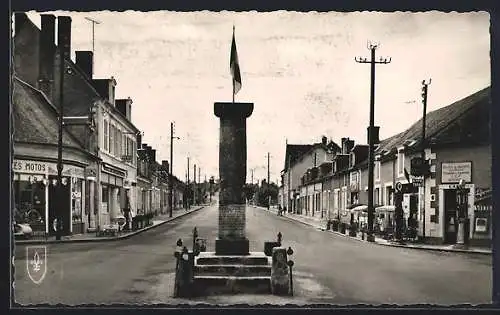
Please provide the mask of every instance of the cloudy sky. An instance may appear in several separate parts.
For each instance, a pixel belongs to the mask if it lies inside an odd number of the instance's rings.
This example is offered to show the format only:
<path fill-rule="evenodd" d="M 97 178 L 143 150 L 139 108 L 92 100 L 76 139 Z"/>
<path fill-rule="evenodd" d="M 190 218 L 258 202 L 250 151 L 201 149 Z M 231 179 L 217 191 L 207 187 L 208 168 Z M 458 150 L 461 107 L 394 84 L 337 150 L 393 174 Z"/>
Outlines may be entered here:
<path fill-rule="evenodd" d="M 236 101 L 255 102 L 254 112 L 247 122 L 248 169 L 255 168 L 254 180 L 266 178 L 267 152 L 271 153 L 271 180 L 276 182 L 284 163 L 285 141 L 296 144 L 319 142 L 324 134 L 339 144 L 341 137 L 350 137 L 358 143 L 366 143 L 366 129 L 369 117 L 370 65 L 355 63 L 354 56 L 368 57 L 367 40 L 381 44 L 376 55 L 393 58 L 390 64 L 377 66 L 376 79 L 375 124 L 381 126 L 380 135 L 382 139 L 402 131 L 421 117 L 421 80 L 433 78 L 429 88 L 428 109 L 435 110 L 490 85 L 490 46 L 488 13 L 368 13 L 304 13 L 280 11 L 267 13 L 249 12 L 238 13 L 232 12 L 111 12 L 52 12 L 58 15 L 72 16 L 72 50 L 92 50 L 92 28 L 85 16 L 102 22 L 95 29 L 95 78 L 107 78 L 114 76 L 117 80 L 117 98 L 133 98 L 132 121 L 145 134 L 144 141 L 156 148 L 158 160 L 169 159 L 170 122 L 175 121 L 177 134 L 181 139 L 174 143 L 174 173 L 181 178 L 185 176 L 187 155 L 201 168 L 202 176 L 218 175 L 218 120 L 213 114 L 213 102 L 231 101 L 232 88 L 229 67 L 229 57 L 233 23 L 236 28 L 236 38 L 243 83 L 242 89 L 236 96 Z M 30 17 L 40 27 L 40 13 L 30 12 Z M 250 182 L 250 170 L 246 178 Z"/>

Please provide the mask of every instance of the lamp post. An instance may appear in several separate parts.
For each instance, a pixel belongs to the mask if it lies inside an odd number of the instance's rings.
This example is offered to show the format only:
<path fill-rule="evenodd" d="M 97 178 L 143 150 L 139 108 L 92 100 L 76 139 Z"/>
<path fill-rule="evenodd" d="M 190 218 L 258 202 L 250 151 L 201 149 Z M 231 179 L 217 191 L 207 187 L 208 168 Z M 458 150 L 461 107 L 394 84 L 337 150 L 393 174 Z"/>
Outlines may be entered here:
<path fill-rule="evenodd" d="M 64 77 L 65 73 L 72 74 L 72 70 L 70 67 L 66 67 L 65 63 L 66 59 L 66 54 L 64 51 L 63 47 L 59 47 L 60 62 L 60 66 L 59 68 L 60 72 L 59 85 L 59 103 L 58 148 L 57 171 L 58 172 L 57 179 L 58 190 L 57 199 L 59 204 L 56 210 L 55 217 L 56 240 L 60 240 L 62 235 L 63 229 L 63 225 L 61 213 L 60 214 L 61 210 L 65 208 L 64 204 L 65 196 L 64 197 L 65 192 L 63 188 L 63 178 L 62 174 L 63 170 L 62 151 L 63 147 L 63 142 L 64 98 Z"/>

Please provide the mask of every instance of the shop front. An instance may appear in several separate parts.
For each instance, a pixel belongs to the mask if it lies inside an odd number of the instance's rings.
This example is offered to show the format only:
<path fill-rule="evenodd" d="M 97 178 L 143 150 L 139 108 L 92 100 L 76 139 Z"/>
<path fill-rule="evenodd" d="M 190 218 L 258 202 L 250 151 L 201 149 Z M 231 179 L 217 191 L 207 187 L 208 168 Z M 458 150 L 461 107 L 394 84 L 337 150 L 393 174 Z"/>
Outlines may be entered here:
<path fill-rule="evenodd" d="M 126 171 L 113 166 L 107 163 L 103 163 L 101 167 L 101 173 L 100 177 L 101 183 L 101 212 L 99 225 L 101 227 L 105 225 L 113 224 L 116 218 L 122 213 L 125 206 L 125 194 L 124 183 L 126 175 Z"/>
<path fill-rule="evenodd" d="M 41 159 L 35 160 L 14 159 L 13 164 L 14 177 L 13 184 L 15 205 L 14 210 L 14 219 L 18 222 L 29 223 L 34 232 L 44 232 L 50 235 L 55 235 L 54 222 L 57 216 L 62 221 L 63 235 L 68 235 L 72 233 L 80 233 L 83 228 L 82 211 L 85 205 L 83 197 L 85 189 L 84 165 L 74 162 L 79 165 L 64 164 L 63 169 L 62 185 L 58 184 L 57 169 L 57 163 Z"/>

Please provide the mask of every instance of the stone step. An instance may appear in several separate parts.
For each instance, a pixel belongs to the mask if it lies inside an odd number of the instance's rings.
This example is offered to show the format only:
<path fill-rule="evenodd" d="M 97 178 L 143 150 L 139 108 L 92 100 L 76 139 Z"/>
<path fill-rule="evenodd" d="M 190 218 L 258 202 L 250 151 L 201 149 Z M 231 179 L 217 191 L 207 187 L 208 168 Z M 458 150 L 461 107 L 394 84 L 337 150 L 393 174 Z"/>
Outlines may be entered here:
<path fill-rule="evenodd" d="M 270 265 L 268 257 L 244 256 L 200 256 L 196 258 L 195 265 L 247 265 L 262 266 Z"/>
<path fill-rule="evenodd" d="M 271 276 L 271 265 L 196 265 L 195 268 L 195 275 L 212 276 L 235 276 L 239 277 L 244 276 Z"/>
<path fill-rule="evenodd" d="M 270 276 L 241 276 L 237 277 L 233 276 L 207 276 L 203 275 L 194 277 L 194 283 L 198 294 L 207 295 L 230 294 L 236 294 L 240 293 L 251 294 L 268 294 L 271 292 L 270 283 Z"/>

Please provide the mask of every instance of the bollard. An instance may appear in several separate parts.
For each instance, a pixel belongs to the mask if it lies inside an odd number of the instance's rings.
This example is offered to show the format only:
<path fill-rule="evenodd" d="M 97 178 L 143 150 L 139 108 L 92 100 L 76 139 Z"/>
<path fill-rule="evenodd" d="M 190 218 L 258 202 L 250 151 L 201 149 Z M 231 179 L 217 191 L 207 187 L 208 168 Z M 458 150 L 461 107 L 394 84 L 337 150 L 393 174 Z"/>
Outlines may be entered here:
<path fill-rule="evenodd" d="M 176 243 L 176 249 L 174 253 L 174 255 L 176 258 L 175 280 L 174 283 L 174 297 L 179 297 L 179 285 L 180 279 L 181 273 L 180 275 L 181 269 L 180 262 L 182 250 L 182 241 L 183 240 L 179 239 Z"/>
<path fill-rule="evenodd" d="M 178 297 L 186 297 L 188 294 L 190 290 L 189 289 L 189 255 L 188 250 L 186 246 L 184 246 L 182 250 L 181 254 L 178 260 L 179 260 L 179 269 L 178 276 L 179 274 L 178 289 Z"/>
<path fill-rule="evenodd" d="M 292 270 L 294 263 L 294 261 L 290 259 L 287 262 L 287 264 L 289 268 L 289 292 L 290 296 L 293 296 L 293 277 Z M 291 247 L 289 247 L 287 251 L 287 255 L 289 256 L 293 255 L 293 251 Z"/>
<path fill-rule="evenodd" d="M 280 247 L 276 247 L 272 249 L 272 257 L 271 280 L 271 293 L 274 295 L 285 295 L 289 293 L 290 287 L 290 280 L 288 274 L 287 257 L 287 253 L 285 248 Z"/>
<path fill-rule="evenodd" d="M 198 236 L 197 228 L 195 227 L 194 226 L 193 233 L 193 243 L 192 248 L 193 252 L 195 252 L 196 244 L 196 240 Z"/>

